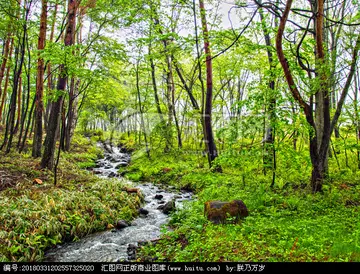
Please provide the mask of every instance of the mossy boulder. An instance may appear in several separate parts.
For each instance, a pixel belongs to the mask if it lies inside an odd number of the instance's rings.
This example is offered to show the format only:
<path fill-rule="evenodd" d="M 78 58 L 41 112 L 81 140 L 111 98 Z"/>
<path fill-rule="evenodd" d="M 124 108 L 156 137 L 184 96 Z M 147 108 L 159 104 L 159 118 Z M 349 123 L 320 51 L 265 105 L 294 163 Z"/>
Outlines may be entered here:
<path fill-rule="evenodd" d="M 248 216 L 248 210 L 246 206 L 243 201 L 239 200 L 234 200 L 230 202 L 218 201 L 209 201 L 205 202 L 204 213 L 208 220 L 215 224 L 226 223 L 232 221 L 238 222 L 242 218 Z"/>

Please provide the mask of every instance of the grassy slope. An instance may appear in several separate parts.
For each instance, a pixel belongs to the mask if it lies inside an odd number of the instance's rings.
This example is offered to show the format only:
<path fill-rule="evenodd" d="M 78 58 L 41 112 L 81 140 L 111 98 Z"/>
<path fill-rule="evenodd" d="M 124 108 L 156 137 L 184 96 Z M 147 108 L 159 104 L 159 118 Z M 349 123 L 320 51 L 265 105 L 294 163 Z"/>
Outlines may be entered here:
<path fill-rule="evenodd" d="M 341 171 L 336 170 L 334 159 L 331 159 L 331 170 L 335 170 L 324 187 L 324 193 L 312 194 L 308 182 L 311 167 L 306 151 L 302 153 L 292 151 L 289 147 L 279 147 L 277 182 L 274 189 L 270 189 L 271 175 L 266 176 L 262 175 L 261 154 L 257 151 L 249 151 L 236 154 L 224 152 L 219 160 L 224 170 L 222 174 L 210 172 L 206 167 L 206 160 L 202 156 L 177 151 L 172 154 L 154 153 L 150 160 L 143 154 L 136 156 L 125 172 L 128 179 L 150 181 L 195 189 L 198 199 L 183 210 L 173 214 L 171 222 L 175 230 L 164 235 L 157 245 L 143 248 L 141 260 L 174 261 L 360 261 L 360 220 L 359 216 L 360 200 L 360 189 L 359 172 Z M 213 225 L 203 217 L 204 202 L 208 200 L 227 200 L 242 199 L 250 210 L 250 216 L 239 224 Z"/>
<path fill-rule="evenodd" d="M 6 155 L 0 151 L 0 176 L 2 180 L 0 184 L 0 261 L 38 261 L 42 259 L 45 249 L 64 241 L 75 240 L 92 232 L 109 228 L 119 219 L 132 219 L 137 213 L 137 208 L 140 204 L 140 198 L 134 194 L 129 195 L 122 190 L 123 186 L 119 181 L 111 180 L 101 180 L 85 170 L 79 169 L 94 165 L 94 160 L 101 155 L 101 151 L 95 147 L 95 143 L 77 135 L 73 142 L 73 149 L 70 153 L 62 154 L 59 169 L 58 186 L 53 186 L 53 172 L 39 169 L 40 159 L 34 159 L 27 153 L 20 154 L 15 152 Z M 35 178 L 41 179 L 44 183 L 40 184 L 32 183 Z"/>

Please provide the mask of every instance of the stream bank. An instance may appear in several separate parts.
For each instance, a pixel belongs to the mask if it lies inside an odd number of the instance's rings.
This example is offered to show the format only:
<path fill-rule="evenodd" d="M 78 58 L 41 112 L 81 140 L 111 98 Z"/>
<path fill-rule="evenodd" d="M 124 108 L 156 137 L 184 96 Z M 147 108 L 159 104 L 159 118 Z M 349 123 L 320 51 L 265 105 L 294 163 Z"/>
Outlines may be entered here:
<path fill-rule="evenodd" d="M 146 242 L 158 239 L 160 237 L 162 227 L 168 222 L 169 218 L 168 214 L 171 210 L 170 206 L 173 202 L 176 208 L 181 207 L 183 201 L 191 199 L 191 193 L 186 191 L 176 192 L 174 188 L 170 187 L 166 190 L 150 183 L 135 184 L 129 181 L 125 182 L 132 187 L 140 189 L 143 195 L 145 203 L 139 210 L 139 216 L 131 222 L 128 226 L 121 229 L 113 229 L 89 235 L 77 242 L 67 243 L 50 250 L 45 255 L 45 261 L 52 262 L 108 262 L 125 261 L 134 259 L 134 250 L 139 242 Z M 97 161 L 96 166 L 93 171 L 97 176 L 111 180 L 118 180 L 123 183 L 125 179 L 121 178 L 112 179 L 115 177 L 119 177 L 117 173 L 119 166 L 126 166 L 130 161 L 130 155 L 119 148 L 120 147 L 111 146 L 104 144 L 104 158 Z"/>

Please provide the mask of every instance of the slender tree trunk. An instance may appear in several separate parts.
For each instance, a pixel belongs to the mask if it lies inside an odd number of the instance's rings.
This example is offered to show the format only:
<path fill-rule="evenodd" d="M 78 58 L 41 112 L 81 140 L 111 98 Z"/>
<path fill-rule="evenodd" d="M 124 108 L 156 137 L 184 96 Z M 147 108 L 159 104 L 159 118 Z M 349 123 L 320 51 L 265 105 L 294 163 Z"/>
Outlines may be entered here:
<path fill-rule="evenodd" d="M 206 142 L 208 161 L 211 168 L 213 162 L 218 155 L 216 145 L 214 139 L 212 125 L 212 97 L 213 93 L 212 70 L 212 62 L 210 48 L 209 35 L 208 31 L 205 11 L 204 2 L 203 0 L 199 0 L 200 12 L 204 41 L 204 47 L 206 58 L 206 93 L 204 114 L 205 144 Z M 221 167 L 218 167 L 220 172 Z"/>
<path fill-rule="evenodd" d="M 17 117 L 15 126 L 14 131 L 15 135 L 18 131 L 18 130 L 21 120 L 21 99 L 23 83 L 22 82 L 22 77 L 20 74 L 19 82 L 17 98 Z"/>
<path fill-rule="evenodd" d="M 77 109 L 79 92 L 80 79 L 76 79 L 74 86 L 74 95 L 70 98 L 72 98 L 72 102 L 69 101 L 68 119 L 68 123 L 66 129 L 65 136 L 65 151 L 70 151 L 71 140 L 74 134 L 78 119 L 78 107 Z"/>
<path fill-rule="evenodd" d="M 18 62 L 19 52 L 18 47 L 16 47 L 15 50 L 15 60 L 16 64 L 14 70 L 14 74 L 13 79 L 14 77 L 13 87 L 10 99 L 9 110 L 7 114 L 6 127 L 3 143 L 0 149 L 2 150 L 3 148 L 7 146 L 6 153 L 10 152 L 11 146 L 11 142 L 8 140 L 13 138 L 12 137 L 14 133 L 15 120 L 16 106 L 16 100 L 18 89 L 18 84 L 20 76 L 21 70 L 21 69 L 18 70 L 19 63 L 22 61 Z"/>
<path fill-rule="evenodd" d="M 150 61 L 151 73 L 152 82 L 154 94 L 154 97 L 157 111 L 159 115 L 161 123 L 165 122 L 164 121 L 163 116 L 160 105 L 160 101 L 158 96 L 156 80 L 155 65 L 152 57 L 151 56 L 150 45 L 149 48 L 149 52 L 150 58 L 149 56 Z"/>
<path fill-rule="evenodd" d="M 175 104 L 175 87 L 173 73 L 172 64 L 172 60 L 170 55 L 169 54 L 168 63 L 168 79 L 171 92 L 171 101 L 172 111 L 172 115 L 174 118 L 174 120 L 177 132 L 178 147 L 181 148 L 182 148 L 182 144 L 181 133 L 177 117 L 176 113 Z"/>
<path fill-rule="evenodd" d="M 296 121 L 294 118 L 292 119 L 295 125 L 294 126 L 293 135 L 292 133 L 293 143 L 293 148 L 296 153 L 297 149 L 298 133 L 298 129 L 296 127 Z M 294 104 L 295 103 L 291 102 L 291 106 L 293 117 L 296 117 L 298 115 Z"/>
<path fill-rule="evenodd" d="M 37 66 L 36 93 L 35 106 L 35 116 L 34 121 L 35 125 L 34 132 L 33 145 L 32 156 L 36 158 L 41 156 L 42 141 L 43 129 L 43 115 L 44 107 L 43 103 L 44 77 L 44 59 L 40 56 L 38 57 Z M 40 20 L 40 26 L 38 42 L 38 50 L 41 51 L 45 48 L 46 35 L 47 21 L 47 0 L 42 0 L 42 8 Z"/>
<path fill-rule="evenodd" d="M 44 126 L 46 131 L 47 131 L 48 121 L 48 119 L 50 111 L 52 104 L 51 100 L 49 99 L 51 96 L 53 88 L 54 90 L 53 77 L 51 71 L 51 65 L 50 61 L 47 65 L 47 82 L 48 92 L 47 97 L 48 97 L 47 101 L 46 108 L 44 115 Z M 53 42 L 55 26 L 57 13 L 58 8 L 58 4 L 56 3 L 52 18 L 52 22 L 50 36 L 49 41 L 52 42 Z"/>
<path fill-rule="evenodd" d="M 202 144 L 205 139 L 206 134 L 205 127 L 204 115 L 205 101 L 205 85 L 202 76 L 202 68 L 200 58 L 201 58 L 199 41 L 198 32 L 198 28 L 196 10 L 196 0 L 193 0 L 193 8 L 192 6 L 193 12 L 194 23 L 195 33 L 195 38 L 197 57 L 197 64 L 199 72 L 198 73 L 198 78 L 200 82 L 201 90 L 201 96 L 200 119 L 202 128 L 203 136 L 203 137 L 200 142 L 200 149 L 202 146 Z"/>
<path fill-rule="evenodd" d="M 275 79 L 274 73 L 275 67 L 273 58 L 273 54 L 272 50 L 273 46 L 271 42 L 269 31 L 266 25 L 262 10 L 261 8 L 260 13 L 261 25 L 265 40 L 268 59 L 269 63 L 270 71 L 270 79 L 268 84 L 269 91 L 270 95 L 266 97 L 269 98 L 268 109 L 269 115 L 268 119 L 269 121 L 268 125 L 266 129 L 264 141 L 264 160 L 263 158 L 264 166 L 264 173 L 266 173 L 266 168 L 271 167 L 273 175 L 272 187 L 275 183 L 276 156 L 275 145 L 274 146 L 275 137 L 276 110 Z"/>
<path fill-rule="evenodd" d="M 28 117 L 28 120 L 24 135 L 22 139 L 22 140 L 21 144 L 19 148 L 19 152 L 20 152 L 24 149 L 27 138 L 28 133 L 30 128 L 30 124 L 31 126 L 33 121 L 32 116 L 33 118 L 33 112 L 35 104 L 35 97 L 32 103 Z"/>
<path fill-rule="evenodd" d="M 57 183 L 57 174 L 58 166 L 60 158 L 61 152 L 61 144 L 64 144 L 64 138 L 65 120 L 65 109 L 64 102 L 61 107 L 61 113 L 62 119 L 61 117 L 62 123 L 62 124 L 60 128 L 60 137 L 59 135 L 60 140 L 60 144 L 58 148 L 58 151 L 54 166 L 54 184 L 56 187 Z"/>
<path fill-rule="evenodd" d="M 70 81 L 69 101 L 68 106 L 67 122 L 65 127 L 64 130 L 64 140 L 65 144 L 64 147 L 65 151 L 69 151 L 70 149 L 71 135 L 71 131 L 74 121 L 74 115 L 75 107 L 76 107 L 74 103 L 75 99 L 75 79 L 73 76 Z"/>
<path fill-rule="evenodd" d="M 54 167 L 54 158 L 55 150 L 56 138 L 59 128 L 60 117 L 68 75 L 67 74 L 67 69 L 64 64 L 60 65 L 58 82 L 57 86 L 57 90 L 61 92 L 61 94 L 53 105 L 50 113 L 49 122 L 44 148 L 44 152 L 41 163 L 41 167 L 51 169 Z M 65 46 L 70 46 L 74 44 L 76 19 L 76 12 L 78 5 L 78 0 L 68 0 L 68 15 L 66 32 L 65 37 Z"/>
<path fill-rule="evenodd" d="M 150 42 L 149 45 L 149 50 L 148 48 L 150 64 L 151 72 L 151 76 L 155 102 L 157 111 L 160 119 L 160 123 L 162 135 L 165 139 L 165 146 L 164 151 L 169 151 L 171 146 L 171 142 L 168 137 L 168 135 L 166 132 L 167 129 L 166 126 L 160 104 L 160 102 L 157 89 L 156 74 L 154 61 L 152 55 L 152 46 Z"/>
<path fill-rule="evenodd" d="M 2 83 L 4 76 L 6 68 L 7 60 L 11 57 L 9 53 L 10 51 L 10 43 L 12 39 L 10 38 L 10 34 L 8 34 L 6 39 L 3 52 L 4 52 L 0 69 L 0 100 L 2 96 L 3 96 L 5 96 L 5 91 L 3 95 L 2 89 Z"/>
<path fill-rule="evenodd" d="M 3 112 L 5 112 L 5 108 L 4 107 L 7 95 L 7 91 L 9 80 L 11 67 L 9 66 L 8 66 L 6 74 L 4 87 L 3 94 L 2 99 L 1 97 L 0 114 L 0 123 L 2 123 Z M 5 115 L 4 116 L 5 118 Z"/>
<path fill-rule="evenodd" d="M 19 138 L 17 146 L 20 153 L 24 148 L 27 137 L 28 132 L 31 121 L 32 115 L 34 109 L 35 103 L 35 97 L 34 99 L 31 106 L 29 115 L 28 116 L 28 111 L 30 102 L 30 93 L 31 89 L 30 85 L 31 67 L 31 59 L 29 55 L 28 67 L 27 82 L 27 89 L 26 104 L 25 111 L 23 112 L 20 131 Z M 28 123 L 26 127 L 25 127 L 26 119 L 28 117 Z M 25 130 L 24 134 L 23 135 L 24 126 Z"/>
<path fill-rule="evenodd" d="M 169 78 L 169 72 L 166 72 L 166 83 L 167 81 L 166 97 L 168 112 L 168 117 L 166 125 L 166 141 L 167 139 L 170 145 L 167 150 L 166 148 L 165 151 L 167 153 L 172 146 L 173 132 L 172 124 L 173 116 L 173 107 L 171 97 L 172 90 L 171 89 L 171 82 Z"/>
<path fill-rule="evenodd" d="M 16 63 L 14 70 L 13 90 L 10 101 L 9 112 L 7 121 L 6 125 L 6 129 L 3 143 L 0 149 L 6 146 L 6 153 L 10 152 L 12 146 L 12 142 L 15 132 L 15 121 L 16 113 L 17 99 L 20 77 L 21 77 L 22 69 L 24 61 L 25 53 L 25 40 L 26 38 L 28 18 L 30 10 L 30 4 L 25 10 L 23 27 L 22 30 L 22 37 L 17 48 L 15 49 Z M 27 4 L 25 1 L 25 7 Z"/>
<path fill-rule="evenodd" d="M 70 83 L 69 100 L 67 116 L 67 122 L 63 132 L 64 138 L 64 145 L 65 151 L 70 151 L 71 141 L 76 124 L 77 120 L 77 104 L 78 100 L 79 92 L 80 79 L 77 79 L 73 76 Z M 83 18 L 86 9 L 80 9 L 78 19 L 77 44 L 81 45 L 82 41 L 82 29 L 83 23 L 82 25 Z"/>
<path fill-rule="evenodd" d="M 26 87 L 27 85 L 27 91 L 25 96 L 25 92 L 23 92 L 23 99 L 21 119 L 20 130 L 18 137 L 18 140 L 17 147 L 21 153 L 20 147 L 21 149 L 21 141 L 23 137 L 23 132 L 25 125 L 25 123 L 29 106 L 30 95 L 31 89 L 31 79 L 30 81 L 31 75 L 31 51 L 29 45 L 29 40 L 27 35 L 26 44 L 28 60 L 27 65 L 27 70 L 25 69 L 26 76 L 27 82 Z"/>
<path fill-rule="evenodd" d="M 160 40 L 162 41 L 165 53 L 166 65 L 167 63 L 166 79 L 167 87 L 165 96 L 166 98 L 168 110 L 168 117 L 167 124 L 161 116 L 160 120 L 163 124 L 162 129 L 165 140 L 165 146 L 164 151 L 167 152 L 171 149 L 172 145 L 172 122 L 174 110 L 173 109 L 174 107 L 172 101 L 172 92 L 175 92 L 172 90 L 171 77 L 172 72 L 171 69 L 171 61 L 170 54 L 168 48 L 168 41 L 164 38 Z M 155 73 L 155 68 L 151 54 L 150 56 L 151 69 L 153 86 L 155 95 L 155 99 L 157 104 L 157 109 L 158 113 L 160 109 L 160 104 L 158 103 L 157 94 L 156 82 Z M 162 30 L 156 8 L 152 4 L 152 19 L 154 23 L 155 28 L 160 35 L 164 35 Z M 149 48 L 149 54 L 151 51 L 151 42 Z M 151 28 L 150 31 L 151 34 Z"/>
<path fill-rule="evenodd" d="M 327 39 L 329 43 L 329 55 L 331 64 L 330 81 L 329 85 L 331 90 L 330 97 L 331 109 L 336 110 L 337 104 L 337 97 L 338 99 L 336 87 L 337 76 L 336 69 L 337 65 L 338 47 L 340 36 L 343 26 L 342 24 L 339 24 L 337 30 L 333 32 L 331 28 L 327 28 L 326 33 L 333 39 Z M 345 7 L 347 3 L 347 0 L 343 0 L 341 6 L 341 18 L 345 18 L 345 11 L 346 11 Z M 335 138 L 340 138 L 339 124 L 334 126 L 334 134 Z M 327 5 L 331 5 L 329 1 Z M 329 11 L 329 9 L 326 10 Z"/>
<path fill-rule="evenodd" d="M 146 151 L 148 158 L 150 158 L 150 151 L 148 146 L 149 146 L 147 138 L 146 130 L 143 113 L 143 109 L 141 99 L 140 87 L 139 83 L 140 79 L 139 74 L 139 60 L 136 65 L 136 86 L 138 98 L 140 114 L 140 118 L 141 126 L 144 138 L 145 143 Z M 140 141 L 140 134 L 139 136 L 139 143 Z"/>
<path fill-rule="evenodd" d="M 355 113 L 355 130 L 357 149 L 356 148 L 357 154 L 357 168 L 360 169 L 360 149 L 359 145 L 360 141 L 360 118 L 358 106 L 358 96 L 360 92 L 360 82 L 359 71 L 357 71 L 355 78 L 355 84 L 354 101 L 353 101 Z"/>
<path fill-rule="evenodd" d="M 167 87 L 165 96 L 166 98 L 168 110 L 168 117 L 167 121 L 165 134 L 166 138 L 166 145 L 164 151 L 168 152 L 172 146 L 172 141 L 173 135 L 172 124 L 174 113 L 174 107 L 172 99 L 172 96 L 174 92 L 174 88 L 172 76 L 171 57 L 168 47 L 168 41 L 165 39 L 160 40 L 162 41 L 165 53 L 165 57 L 167 68 L 167 70 L 165 70 Z M 154 24 L 157 28 L 160 35 L 163 35 L 157 13 L 158 12 L 154 11 Z"/>

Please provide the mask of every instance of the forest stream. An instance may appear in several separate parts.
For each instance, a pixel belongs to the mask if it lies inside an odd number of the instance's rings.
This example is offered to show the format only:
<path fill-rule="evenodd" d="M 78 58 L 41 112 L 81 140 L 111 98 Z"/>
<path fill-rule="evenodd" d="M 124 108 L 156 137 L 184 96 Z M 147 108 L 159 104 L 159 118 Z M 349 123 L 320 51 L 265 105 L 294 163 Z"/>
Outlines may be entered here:
<path fill-rule="evenodd" d="M 169 216 L 163 213 L 158 207 L 174 199 L 176 208 L 182 207 L 182 201 L 191 199 L 191 193 L 187 192 L 176 192 L 175 189 L 166 190 L 158 187 L 151 183 L 138 184 L 127 182 L 141 190 L 144 196 L 145 202 L 142 208 L 147 214 L 141 214 L 131 222 L 131 225 L 122 229 L 114 229 L 91 234 L 80 240 L 78 242 L 66 243 L 48 251 L 45 255 L 44 261 L 51 262 L 107 262 L 126 261 L 134 258 L 131 253 L 138 242 L 152 241 L 160 237 L 162 226 L 168 222 Z M 130 160 L 130 155 L 121 151 L 118 147 L 110 147 L 105 145 L 104 154 L 104 158 L 97 161 L 97 167 L 92 171 L 100 177 L 109 179 L 117 176 L 117 170 L 119 165 L 127 165 Z M 124 178 L 119 177 L 118 180 L 124 180 Z"/>

